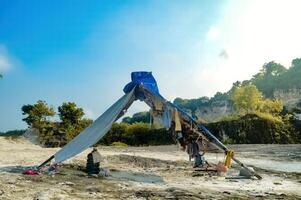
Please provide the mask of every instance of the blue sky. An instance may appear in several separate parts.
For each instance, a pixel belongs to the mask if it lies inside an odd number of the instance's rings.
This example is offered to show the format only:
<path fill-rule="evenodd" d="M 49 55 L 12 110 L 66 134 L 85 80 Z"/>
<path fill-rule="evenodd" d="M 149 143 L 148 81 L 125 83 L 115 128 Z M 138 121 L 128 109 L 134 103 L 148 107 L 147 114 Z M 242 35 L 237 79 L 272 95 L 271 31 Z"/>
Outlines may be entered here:
<path fill-rule="evenodd" d="M 25 104 L 32 104 L 41 99 L 56 107 L 66 101 L 73 101 L 85 109 L 87 116 L 95 118 L 122 95 L 122 88 L 130 79 L 130 72 L 138 70 L 152 71 L 158 82 L 162 95 L 171 100 L 176 97 L 193 98 L 204 96 L 212 96 L 215 92 L 228 90 L 234 81 L 249 78 L 266 62 L 273 60 L 289 65 L 290 60 L 300 55 L 300 29 L 297 25 L 300 18 L 298 9 L 299 1 L 264 1 L 217 1 L 207 0 L 188 1 L 180 0 L 108 1 L 54 0 L 50 1 L 28 0 L 0 0 L 0 72 L 5 76 L 0 82 L 0 131 L 27 127 L 22 121 L 21 107 Z M 130 110 L 131 113 L 146 108 L 139 103 Z M 225 51 L 225 56 L 218 56 Z"/>

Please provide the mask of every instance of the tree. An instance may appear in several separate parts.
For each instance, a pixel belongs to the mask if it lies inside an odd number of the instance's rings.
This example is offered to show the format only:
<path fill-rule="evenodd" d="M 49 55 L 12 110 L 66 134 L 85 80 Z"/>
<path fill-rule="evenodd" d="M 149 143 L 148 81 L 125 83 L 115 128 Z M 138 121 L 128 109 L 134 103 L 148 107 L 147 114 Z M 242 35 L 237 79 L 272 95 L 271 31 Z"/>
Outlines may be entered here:
<path fill-rule="evenodd" d="M 230 99 L 228 97 L 230 96 L 226 93 L 217 92 L 210 100 L 211 104 L 213 102 L 220 101 L 224 101 Z"/>
<path fill-rule="evenodd" d="M 101 144 L 110 145 L 114 142 L 126 142 L 124 137 L 126 132 L 126 130 L 129 125 L 128 123 L 113 123 L 113 124 L 110 130 L 99 142 Z"/>
<path fill-rule="evenodd" d="M 41 100 L 38 100 L 36 104 L 32 105 L 29 104 L 27 105 L 22 106 L 23 115 L 28 115 L 22 120 L 24 121 L 31 127 L 36 128 L 39 130 L 41 130 L 49 121 L 49 117 L 51 117 L 55 115 L 54 109 L 52 107 L 48 106 L 46 102 Z"/>
<path fill-rule="evenodd" d="M 292 68 L 301 68 L 301 58 L 297 58 L 293 60 L 292 63 Z"/>
<path fill-rule="evenodd" d="M 227 92 L 226 91 L 227 96 L 229 96 L 231 100 L 231 97 L 232 97 L 234 92 L 237 88 L 242 86 L 242 83 L 239 81 L 235 81 L 237 82 L 232 83 L 232 85 L 231 89 Z"/>
<path fill-rule="evenodd" d="M 123 123 L 131 124 L 132 118 L 128 116 L 126 118 L 125 116 L 122 120 L 122 124 Z"/>
<path fill-rule="evenodd" d="M 59 116 L 61 120 L 63 123 L 78 124 L 81 119 L 83 118 L 84 114 L 84 112 L 82 108 L 78 108 L 76 104 L 72 102 L 66 102 L 62 104 L 63 105 L 58 107 Z"/>
<path fill-rule="evenodd" d="M 196 99 L 185 99 L 177 98 L 174 100 L 174 104 L 185 110 L 190 110 L 192 115 L 192 117 L 197 118 L 195 114 L 196 110 L 200 107 L 204 106 L 208 106 L 210 102 L 210 100 L 209 98 L 204 96 Z"/>
<path fill-rule="evenodd" d="M 87 119 L 83 118 L 84 116 L 84 112 L 82 108 L 78 108 L 76 104 L 72 102 L 66 102 L 59 106 L 58 108 L 59 116 L 61 121 L 59 124 L 59 132 L 61 133 L 61 137 L 65 139 L 67 142 L 71 140 L 72 139 L 93 122 L 91 119 Z"/>
<path fill-rule="evenodd" d="M 2 73 L 1 75 L 0 73 L 0 79 L 4 78 L 3 77 Z"/>
<path fill-rule="evenodd" d="M 263 69 L 262 67 L 262 72 L 265 77 L 277 76 L 282 75 L 285 71 L 286 73 L 287 69 L 285 67 L 278 63 L 276 63 L 274 61 L 264 64 Z"/>
<path fill-rule="evenodd" d="M 301 58 L 297 58 L 293 60 L 292 63 L 291 67 L 290 67 L 288 72 L 284 78 L 283 83 L 285 83 L 285 89 L 294 88 L 301 88 L 301 83 L 300 79 L 301 75 Z"/>
<path fill-rule="evenodd" d="M 261 101 L 260 102 L 259 107 L 259 111 L 265 113 L 275 114 L 279 114 L 283 109 L 283 102 L 279 100 L 276 100 L 266 99 Z"/>
<path fill-rule="evenodd" d="M 288 71 L 287 70 L 286 68 L 280 64 L 273 61 L 272 62 L 266 63 L 263 66 L 259 73 L 255 74 L 251 80 L 251 83 L 255 85 L 258 89 L 264 93 L 266 97 L 273 97 L 274 90 L 279 87 L 279 82 L 284 74 Z"/>
<path fill-rule="evenodd" d="M 39 132 L 39 136 L 40 142 L 46 146 L 60 146 L 65 144 L 72 139 L 78 134 L 85 128 L 90 125 L 93 121 L 90 119 L 83 118 L 84 114 L 83 109 L 77 107 L 75 103 L 64 103 L 58 108 L 60 120 L 62 120 L 58 122 L 49 120 L 51 116 L 52 117 L 56 114 L 53 108 L 48 106 L 46 102 L 39 100 L 36 104 L 30 105 L 30 104 L 22 106 L 23 115 L 26 115 L 26 118 L 22 119 L 32 128 L 36 128 Z"/>
<path fill-rule="evenodd" d="M 150 121 L 150 113 L 146 111 L 144 112 L 139 112 L 132 115 L 134 116 L 130 117 L 124 117 L 122 121 L 122 122 L 126 123 L 131 124 L 138 122 L 140 122 L 149 123 Z"/>
<path fill-rule="evenodd" d="M 247 86 L 242 86 L 235 89 L 232 96 L 232 100 L 237 110 L 242 111 L 248 113 L 257 111 L 258 112 L 267 113 L 275 115 L 278 115 L 283 109 L 283 105 L 282 101 L 278 100 L 264 99 L 262 93 L 253 85 L 245 85 Z"/>
<path fill-rule="evenodd" d="M 5 132 L 0 132 L 0 136 L 8 136 L 17 137 L 22 135 L 27 131 L 25 130 L 19 130 L 15 129 L 17 130 L 12 130 Z"/>
<path fill-rule="evenodd" d="M 46 138 L 52 137 L 49 135 L 53 135 L 53 130 L 52 132 L 54 126 L 54 122 L 50 121 L 50 117 L 54 116 L 55 114 L 54 110 L 52 107 L 48 106 L 46 102 L 41 100 L 38 100 L 36 104 L 30 105 L 30 104 L 22 106 L 23 115 L 24 115 L 28 116 L 22 120 L 26 122 L 30 128 L 34 128 L 39 131 L 38 132 L 38 136 L 41 143 L 45 144 L 45 141 L 49 141 Z"/>
<path fill-rule="evenodd" d="M 147 136 L 146 138 L 147 133 L 150 131 L 150 127 L 149 124 L 144 123 L 140 122 L 136 123 L 135 123 L 127 127 L 126 131 L 125 136 L 127 139 L 127 140 L 126 144 L 130 144 L 130 145 L 142 143 L 143 144 L 147 144 L 148 140 Z"/>
<path fill-rule="evenodd" d="M 253 85 L 249 85 L 245 86 L 237 87 L 234 91 L 232 95 L 232 100 L 237 110 L 243 111 L 248 113 L 249 112 L 257 110 L 258 107 L 262 98 L 262 93 Z"/>

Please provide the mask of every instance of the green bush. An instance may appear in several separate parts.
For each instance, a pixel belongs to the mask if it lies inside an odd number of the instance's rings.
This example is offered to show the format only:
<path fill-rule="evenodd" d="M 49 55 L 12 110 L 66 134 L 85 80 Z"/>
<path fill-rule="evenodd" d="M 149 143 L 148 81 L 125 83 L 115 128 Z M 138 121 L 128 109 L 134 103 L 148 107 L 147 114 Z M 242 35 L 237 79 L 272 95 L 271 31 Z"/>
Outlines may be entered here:
<path fill-rule="evenodd" d="M 0 132 L 0 136 L 2 136 L 9 137 L 7 136 L 14 137 L 18 137 L 22 135 L 27 131 L 25 130 L 10 130 L 12 131 L 2 132 L 4 133 Z"/>
<path fill-rule="evenodd" d="M 274 117 L 269 115 L 267 116 L 256 113 L 248 114 L 244 116 L 234 120 L 230 121 L 222 121 L 214 123 L 207 124 L 208 129 L 214 133 L 217 137 L 225 142 L 229 143 L 229 142 L 237 144 L 276 143 L 283 144 L 292 143 L 296 143 L 300 142 L 300 133 L 298 133 L 298 129 L 296 127 L 292 122 L 292 117 L 272 118 Z"/>
<path fill-rule="evenodd" d="M 118 142 L 120 141 L 116 142 L 114 142 L 110 145 L 112 146 L 121 147 L 127 147 L 128 145 L 122 142 Z"/>
<path fill-rule="evenodd" d="M 165 129 L 151 129 L 149 124 L 140 122 L 132 124 L 122 123 L 114 123 L 111 129 L 99 142 L 99 144 L 106 145 L 110 145 L 115 142 L 120 142 L 133 146 L 158 145 L 163 145 L 172 144 L 173 142 L 171 133 L 169 132 Z"/>

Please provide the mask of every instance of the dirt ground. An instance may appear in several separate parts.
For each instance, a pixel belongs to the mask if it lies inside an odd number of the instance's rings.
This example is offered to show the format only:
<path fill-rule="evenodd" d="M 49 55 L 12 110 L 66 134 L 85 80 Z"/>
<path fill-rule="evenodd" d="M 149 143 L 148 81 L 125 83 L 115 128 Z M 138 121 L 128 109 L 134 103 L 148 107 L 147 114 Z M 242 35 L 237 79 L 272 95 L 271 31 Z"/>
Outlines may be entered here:
<path fill-rule="evenodd" d="M 89 177 L 82 170 L 85 166 L 86 156 L 90 149 L 67 161 L 60 168 L 59 173 L 50 175 L 22 175 L 22 171 L 29 167 L 38 165 L 56 152 L 58 148 L 42 148 L 23 139 L 13 140 L 0 137 L 0 199 L 118 199 L 251 199 L 301 199 L 301 145 L 234 145 L 229 147 L 235 150 L 236 157 L 245 163 L 253 167 L 263 176 L 263 180 L 249 179 L 227 179 L 238 174 L 238 168 L 235 164 L 228 173 L 226 178 L 219 176 L 214 172 L 200 172 L 193 168 L 193 163 L 188 161 L 188 155 L 175 146 L 137 147 L 97 147 L 102 155 L 102 167 L 110 170 L 110 177 Z M 206 159 L 211 163 L 216 163 L 224 159 L 224 155 L 220 153 L 206 153 Z"/>

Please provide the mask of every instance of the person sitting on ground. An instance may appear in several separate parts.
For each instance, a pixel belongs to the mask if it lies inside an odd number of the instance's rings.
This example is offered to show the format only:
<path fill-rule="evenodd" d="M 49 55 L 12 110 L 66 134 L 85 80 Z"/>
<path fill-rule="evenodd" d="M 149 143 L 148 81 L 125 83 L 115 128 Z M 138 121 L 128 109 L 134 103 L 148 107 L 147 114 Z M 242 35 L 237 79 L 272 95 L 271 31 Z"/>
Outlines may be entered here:
<path fill-rule="evenodd" d="M 88 174 L 88 175 L 97 174 L 100 172 L 100 164 L 101 156 L 97 149 L 98 148 L 93 148 L 92 152 L 87 155 L 87 159 L 86 170 Z"/>

